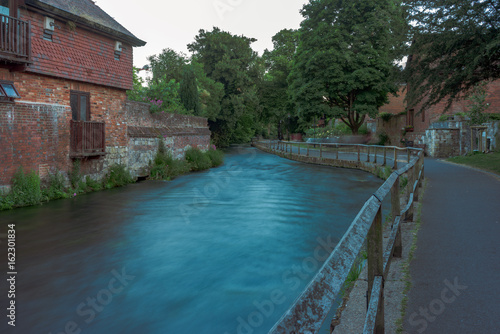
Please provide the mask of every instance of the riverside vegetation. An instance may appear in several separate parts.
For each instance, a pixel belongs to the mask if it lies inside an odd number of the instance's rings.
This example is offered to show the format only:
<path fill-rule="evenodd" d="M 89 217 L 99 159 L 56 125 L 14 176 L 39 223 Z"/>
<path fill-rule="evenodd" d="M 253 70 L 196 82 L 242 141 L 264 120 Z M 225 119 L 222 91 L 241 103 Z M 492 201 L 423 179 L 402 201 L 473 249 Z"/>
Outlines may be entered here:
<path fill-rule="evenodd" d="M 119 164 L 111 166 L 108 172 L 101 181 L 96 181 L 88 176 L 84 178 L 80 169 L 80 160 L 75 160 L 73 168 L 68 174 L 68 181 L 64 176 L 62 172 L 58 171 L 50 176 L 43 182 L 35 171 L 25 172 L 21 166 L 14 176 L 10 193 L 0 197 L 0 211 L 41 204 L 52 200 L 70 198 L 86 193 L 123 186 L 136 181 L 130 174 L 124 165 Z M 222 151 L 218 150 L 213 145 L 208 151 L 204 152 L 192 147 L 186 151 L 185 159 L 174 159 L 166 149 L 162 141 L 157 154 L 151 165 L 150 180 L 170 180 L 180 175 L 193 171 L 197 171 L 219 166 L 223 163 L 224 155 Z"/>

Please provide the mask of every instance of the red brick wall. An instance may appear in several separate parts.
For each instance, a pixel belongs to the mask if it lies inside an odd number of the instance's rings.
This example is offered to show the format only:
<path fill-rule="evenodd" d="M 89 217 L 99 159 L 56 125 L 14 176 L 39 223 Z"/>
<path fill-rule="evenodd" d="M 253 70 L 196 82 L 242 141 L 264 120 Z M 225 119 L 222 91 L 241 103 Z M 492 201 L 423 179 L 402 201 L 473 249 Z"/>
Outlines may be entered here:
<path fill-rule="evenodd" d="M 406 104 L 405 100 L 406 94 L 406 86 L 402 86 L 399 90 L 397 96 L 392 94 L 389 94 L 389 103 L 379 108 L 379 113 L 385 113 L 383 112 L 394 114 L 398 114 L 405 111 L 406 109 Z"/>
<path fill-rule="evenodd" d="M 56 26 L 53 35 L 53 41 L 43 40 L 44 20 L 44 15 L 21 9 L 21 19 L 31 22 L 32 63 L 28 68 L 29 72 L 47 75 L 124 89 L 132 89 L 132 83 L 133 54 L 131 45 L 123 43 L 123 49 L 119 61 L 114 58 L 115 39 L 103 36 L 82 28 L 76 22 L 76 28 L 73 32 L 64 21 L 55 20 Z"/>
<path fill-rule="evenodd" d="M 34 170 L 42 176 L 50 169 L 68 170 L 70 161 L 68 156 L 69 148 L 69 122 L 71 115 L 69 107 L 43 104 L 27 104 L 21 103 L 11 104 L 1 103 L 0 108 L 0 185 L 9 184 L 12 177 L 19 167 L 23 167 L 25 171 Z"/>

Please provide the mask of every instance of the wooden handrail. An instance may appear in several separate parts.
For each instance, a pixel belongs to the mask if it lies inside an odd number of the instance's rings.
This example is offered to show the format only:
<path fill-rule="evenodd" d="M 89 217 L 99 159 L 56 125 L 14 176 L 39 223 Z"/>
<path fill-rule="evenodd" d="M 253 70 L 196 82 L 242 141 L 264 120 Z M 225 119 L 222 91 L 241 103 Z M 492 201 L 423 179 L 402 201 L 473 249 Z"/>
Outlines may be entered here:
<path fill-rule="evenodd" d="M 349 228 L 321 268 L 294 303 L 269 332 L 271 334 L 318 333 L 336 297 L 340 292 L 350 271 L 366 240 L 369 248 L 368 255 L 368 284 L 369 308 L 365 322 L 364 334 L 379 333 L 384 333 L 384 299 L 383 282 L 389 271 L 391 261 L 393 257 L 400 257 L 402 252 L 401 235 L 401 222 L 412 217 L 413 213 L 414 199 L 418 199 L 418 193 L 424 177 L 423 150 L 416 148 L 405 148 L 389 147 L 395 151 L 406 151 L 408 160 L 404 166 L 394 171 L 379 189 L 370 197 L 351 224 Z M 288 158 L 296 158 L 301 161 L 309 157 L 310 151 L 309 143 L 270 141 L 267 145 L 256 143 L 257 147 L 281 154 Z M 383 247 L 383 239 L 381 231 L 381 209 L 382 203 L 388 194 L 391 194 L 392 230 L 385 251 Z M 408 175 L 408 187 L 410 191 L 405 208 L 400 211 L 400 178 L 404 175 Z M 353 148 L 348 154 L 357 154 L 359 164 L 359 151 L 366 147 L 375 147 L 368 145 L 322 143 L 320 152 L 323 152 L 323 146 L 329 146 Z M 307 155 L 294 154 L 292 149 L 288 152 L 288 144 L 299 144 L 307 146 Z M 394 165 L 397 169 L 397 159 Z M 380 147 L 389 148 L 384 146 L 374 146 Z M 319 160 L 324 159 L 320 156 Z"/>

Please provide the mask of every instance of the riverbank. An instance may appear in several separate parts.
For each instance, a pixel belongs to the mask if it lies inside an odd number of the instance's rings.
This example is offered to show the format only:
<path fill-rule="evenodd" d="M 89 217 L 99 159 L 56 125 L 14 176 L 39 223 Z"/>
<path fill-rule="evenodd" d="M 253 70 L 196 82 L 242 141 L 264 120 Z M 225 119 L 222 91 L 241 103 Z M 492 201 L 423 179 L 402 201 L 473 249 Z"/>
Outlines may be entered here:
<path fill-rule="evenodd" d="M 57 171 L 42 181 L 38 174 L 33 171 L 25 172 L 21 167 L 13 178 L 11 190 L 8 194 L 0 196 L 0 211 L 42 204 L 53 200 L 73 198 L 82 194 L 125 186 L 137 181 L 123 165 L 112 165 L 102 180 L 97 181 L 87 176 L 83 177 L 80 169 L 82 165 L 78 159 L 73 162 L 73 169 L 66 174 Z M 166 149 L 164 144 L 161 140 L 157 154 L 150 166 L 150 179 L 168 181 L 193 171 L 199 171 L 219 166 L 224 162 L 224 153 L 213 146 L 205 152 L 192 148 L 186 150 L 185 159 L 174 159 Z"/>

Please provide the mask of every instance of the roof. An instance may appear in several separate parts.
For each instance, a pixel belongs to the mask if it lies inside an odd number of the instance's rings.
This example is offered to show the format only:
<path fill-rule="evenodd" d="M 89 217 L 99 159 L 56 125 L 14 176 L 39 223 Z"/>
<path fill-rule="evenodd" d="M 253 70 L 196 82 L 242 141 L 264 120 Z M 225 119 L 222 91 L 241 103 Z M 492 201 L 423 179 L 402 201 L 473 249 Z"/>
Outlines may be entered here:
<path fill-rule="evenodd" d="M 98 6 L 91 0 L 26 0 L 27 5 L 55 14 L 73 21 L 77 23 L 83 24 L 102 32 L 109 34 L 128 42 L 133 46 L 144 46 L 146 43 L 135 36 Z"/>

